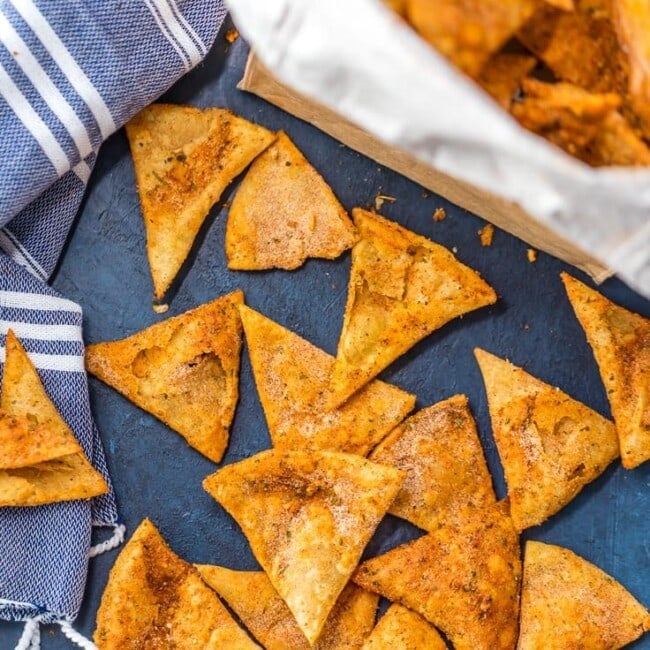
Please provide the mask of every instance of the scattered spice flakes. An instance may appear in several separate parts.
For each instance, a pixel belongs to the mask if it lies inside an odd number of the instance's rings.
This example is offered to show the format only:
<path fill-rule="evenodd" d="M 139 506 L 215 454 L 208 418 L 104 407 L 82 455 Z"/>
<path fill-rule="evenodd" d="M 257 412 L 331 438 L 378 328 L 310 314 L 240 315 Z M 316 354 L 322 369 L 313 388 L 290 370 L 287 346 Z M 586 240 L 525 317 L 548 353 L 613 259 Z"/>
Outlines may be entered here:
<path fill-rule="evenodd" d="M 152 304 L 153 311 L 157 314 L 162 314 L 166 313 L 169 309 L 169 305 L 167 304 L 159 304 L 153 303 L 155 304 Z"/>
<path fill-rule="evenodd" d="M 529 248 L 527 250 L 527 258 L 530 263 L 535 263 L 537 259 L 538 253 L 535 249 Z"/>
<path fill-rule="evenodd" d="M 384 203 L 384 202 L 395 203 L 397 199 L 393 196 L 378 194 L 375 198 L 375 209 L 380 210 Z"/>
<path fill-rule="evenodd" d="M 478 231 L 479 238 L 482 246 L 484 247 L 488 247 L 492 245 L 493 238 L 494 234 L 494 228 L 492 224 L 486 224 L 483 228 Z"/>
<path fill-rule="evenodd" d="M 446 212 L 444 208 L 442 207 L 437 207 L 433 214 L 433 219 L 435 222 L 439 222 L 443 221 L 446 217 Z"/>
<path fill-rule="evenodd" d="M 235 41 L 236 41 L 239 36 L 239 33 L 237 29 L 231 28 L 226 31 L 225 36 L 226 41 L 231 44 Z"/>

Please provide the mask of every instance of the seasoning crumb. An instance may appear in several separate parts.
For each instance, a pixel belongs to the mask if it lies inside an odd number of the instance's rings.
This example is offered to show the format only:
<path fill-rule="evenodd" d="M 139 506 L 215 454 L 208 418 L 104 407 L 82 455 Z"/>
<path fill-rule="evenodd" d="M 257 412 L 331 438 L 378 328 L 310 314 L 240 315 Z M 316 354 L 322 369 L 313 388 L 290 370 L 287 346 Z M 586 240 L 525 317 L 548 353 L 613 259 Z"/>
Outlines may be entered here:
<path fill-rule="evenodd" d="M 453 248 L 452 246 L 452 251 L 455 255 L 458 252 L 458 248 L 455 246 Z"/>
<path fill-rule="evenodd" d="M 156 314 L 162 314 L 166 313 L 169 309 L 169 305 L 167 304 L 155 304 L 155 302 L 152 306 L 153 310 Z"/>
<path fill-rule="evenodd" d="M 526 330 L 530 330 L 530 324 L 528 323 L 524 323 L 523 325 L 523 329 Z"/>
<path fill-rule="evenodd" d="M 494 234 L 494 228 L 492 224 L 486 224 L 483 228 L 478 231 L 479 238 L 482 246 L 484 247 L 488 247 L 492 245 L 493 238 Z"/>
<path fill-rule="evenodd" d="M 232 28 L 227 30 L 225 34 L 225 38 L 227 42 L 232 44 L 239 37 L 239 33 L 237 29 Z"/>
<path fill-rule="evenodd" d="M 532 263 L 536 262 L 538 253 L 535 249 L 529 248 L 527 250 L 527 258 L 530 263 Z"/>
<path fill-rule="evenodd" d="M 375 209 L 380 210 L 384 203 L 384 202 L 395 203 L 397 199 L 395 197 L 387 195 L 377 194 L 375 201 Z"/>
<path fill-rule="evenodd" d="M 439 207 L 434 211 L 433 215 L 433 219 L 435 222 L 439 222 L 443 221 L 446 217 L 446 212 L 444 208 L 443 207 Z"/>

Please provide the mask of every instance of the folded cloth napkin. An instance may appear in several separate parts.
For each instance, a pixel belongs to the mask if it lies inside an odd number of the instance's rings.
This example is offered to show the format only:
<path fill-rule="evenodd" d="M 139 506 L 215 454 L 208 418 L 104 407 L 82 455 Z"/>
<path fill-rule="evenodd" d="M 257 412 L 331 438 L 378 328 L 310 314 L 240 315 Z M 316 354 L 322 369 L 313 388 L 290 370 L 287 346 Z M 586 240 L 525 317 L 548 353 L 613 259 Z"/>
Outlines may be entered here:
<path fill-rule="evenodd" d="M 101 142 L 204 58 L 226 15 L 222 0 L 65 0 L 0 0 L 0 241 L 0 345 L 9 327 L 15 331 L 38 369 L 45 388 L 95 466 L 110 482 L 101 441 L 90 413 L 86 375 L 83 368 L 82 309 L 47 286 L 78 209 Z M 38 648 L 40 622 L 60 624 L 64 634 L 83 647 L 95 647 L 70 627 L 81 606 L 89 557 L 119 545 L 124 535 L 112 492 L 96 499 L 28 508 L 0 508 L 0 619 L 27 622 L 18 649 Z M 115 535 L 104 543 L 91 547 L 91 526 L 113 526 Z M 0 361 L 4 361 L 4 347 L 0 347 Z"/>

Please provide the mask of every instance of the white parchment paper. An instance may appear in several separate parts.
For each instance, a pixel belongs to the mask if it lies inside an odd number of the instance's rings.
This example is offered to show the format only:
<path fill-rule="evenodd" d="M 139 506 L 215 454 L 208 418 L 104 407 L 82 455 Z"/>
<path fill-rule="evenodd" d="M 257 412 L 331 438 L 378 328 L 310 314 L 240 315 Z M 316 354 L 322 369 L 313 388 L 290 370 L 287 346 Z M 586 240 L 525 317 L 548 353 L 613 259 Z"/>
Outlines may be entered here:
<path fill-rule="evenodd" d="M 284 83 L 324 104 L 385 141 L 406 150 L 440 170 L 521 205 L 527 212 L 608 265 L 632 286 L 650 298 L 650 171 L 623 169 L 592 169 L 524 130 L 377 0 L 227 0 L 236 24 L 266 66 Z"/>

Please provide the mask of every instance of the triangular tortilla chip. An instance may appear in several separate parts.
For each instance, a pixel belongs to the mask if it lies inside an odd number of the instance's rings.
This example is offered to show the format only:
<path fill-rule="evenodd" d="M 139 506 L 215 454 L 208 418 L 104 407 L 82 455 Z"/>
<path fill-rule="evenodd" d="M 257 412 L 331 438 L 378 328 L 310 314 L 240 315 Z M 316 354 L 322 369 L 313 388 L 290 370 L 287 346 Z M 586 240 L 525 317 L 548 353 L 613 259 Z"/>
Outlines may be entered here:
<path fill-rule="evenodd" d="M 229 212 L 225 240 L 225 248 L 229 268 L 233 270 L 260 270 L 276 268 L 291 270 L 298 268 L 310 257 L 334 259 L 354 244 L 357 238 L 355 229 L 346 212 L 324 180 L 285 134 L 280 131 L 275 142 L 255 160 L 238 189 Z"/>
<path fill-rule="evenodd" d="M 371 382 L 344 404 L 335 410 L 327 412 L 325 408 L 334 358 L 302 338 L 248 307 L 241 306 L 240 310 L 256 384 L 274 447 L 283 449 L 340 451 L 364 456 L 398 424 L 402 421 L 415 405 L 415 397 L 394 386 L 378 381 Z"/>
<path fill-rule="evenodd" d="M 617 435 L 613 423 L 556 388 L 541 381 L 519 368 L 480 349 L 474 351 L 485 383 L 493 432 L 505 474 L 514 526 L 520 531 L 541 523 L 564 507 L 589 483 L 599 476 L 619 454 Z"/>
<path fill-rule="evenodd" d="M 36 370 L 14 333 L 10 329 L 6 336 L 6 356 L 3 375 L 0 420 L 0 506 L 34 506 L 63 501 L 90 498 L 108 492 L 108 487 L 104 479 L 87 460 L 73 433 L 64 421 L 47 395 Z"/>
<path fill-rule="evenodd" d="M 170 548 L 150 520 L 144 519 L 122 550 L 111 570 L 98 612 L 94 641 L 100 650 L 133 650 L 143 648 L 182 648 L 186 650 L 252 650 L 259 648 L 236 623 L 211 589 L 207 587 L 194 567 L 177 556 Z"/>
<path fill-rule="evenodd" d="M 417 612 L 445 633 L 456 650 L 513 650 L 516 641 L 521 567 L 518 536 L 507 513 L 507 504 L 501 503 L 482 510 L 468 510 L 465 521 L 442 523 L 439 529 L 361 564 L 352 579 L 365 589 L 376 592 Z"/>
<path fill-rule="evenodd" d="M 265 573 L 260 571 L 243 572 L 210 565 L 196 565 L 204 581 L 223 598 L 260 643 L 268 650 L 310 650 L 333 650 L 341 648 L 359 648 L 372 629 L 378 602 L 378 596 L 370 593 L 351 583 L 345 587 L 330 614 L 316 643 L 311 647 L 284 601 L 277 593 Z"/>
<path fill-rule="evenodd" d="M 565 548 L 528 540 L 525 551 L 521 606 L 520 633 L 518 650 L 565 650 L 569 648 L 582 648 L 592 650 L 616 650 L 630 643 L 650 629 L 650 614 L 625 588 L 597 567 Z"/>
<path fill-rule="evenodd" d="M 650 320 L 619 306 L 567 274 L 563 272 L 562 279 L 574 311 L 585 333 L 594 355 L 606 390 L 617 429 L 623 466 L 629 469 L 634 468 L 650 458 Z"/>
<path fill-rule="evenodd" d="M 425 530 L 436 530 L 441 522 L 454 518 L 462 517 L 467 508 L 482 508 L 497 503 L 492 482 L 473 418 L 464 395 L 457 395 L 416 413 L 399 426 L 374 450 L 368 459 L 381 464 L 390 465 L 406 471 L 407 477 L 389 511 L 392 514 L 405 519 Z"/>
<path fill-rule="evenodd" d="M 242 330 L 237 306 L 243 302 L 243 292 L 235 291 L 183 314 L 155 324 L 122 340 L 91 345 L 86 349 L 86 366 L 88 371 L 121 393 L 139 407 L 153 414 L 185 438 L 191 446 L 215 462 L 219 462 L 225 451 L 238 397 L 238 387 Z"/>
<path fill-rule="evenodd" d="M 477 273 L 457 260 L 449 250 L 378 215 L 355 208 L 353 218 L 362 238 L 353 248 L 347 303 L 331 383 L 333 394 L 328 406 L 334 408 L 426 336 L 456 317 L 496 301 L 496 293 Z"/>
<path fill-rule="evenodd" d="M 418 32 L 439 51 L 462 70 L 471 76 L 477 76 L 490 56 L 502 47 L 527 20 L 535 12 L 536 0 L 406 0 L 406 17 Z"/>
<path fill-rule="evenodd" d="M 404 477 L 403 472 L 373 463 L 355 455 L 332 452 L 310 452 L 270 450 L 224 468 L 204 480 L 203 486 L 239 523 L 251 546 L 253 553 L 278 593 L 287 604 L 311 645 L 316 641 L 331 610 L 357 564 L 363 550 L 400 487 Z"/>
<path fill-rule="evenodd" d="M 447 650 L 447 645 L 437 631 L 424 619 L 414 612 L 398 604 L 392 604 L 379 621 L 361 649 L 364 650 Z"/>
<path fill-rule="evenodd" d="M 187 256 L 198 232 L 211 207 L 218 201 L 227 185 L 262 151 L 274 140 L 274 134 L 221 108 L 198 109 L 194 107 L 164 104 L 152 104 L 137 115 L 125 126 L 133 158 L 138 191 L 146 228 L 148 255 L 156 298 L 162 298 Z"/>

